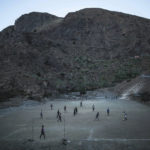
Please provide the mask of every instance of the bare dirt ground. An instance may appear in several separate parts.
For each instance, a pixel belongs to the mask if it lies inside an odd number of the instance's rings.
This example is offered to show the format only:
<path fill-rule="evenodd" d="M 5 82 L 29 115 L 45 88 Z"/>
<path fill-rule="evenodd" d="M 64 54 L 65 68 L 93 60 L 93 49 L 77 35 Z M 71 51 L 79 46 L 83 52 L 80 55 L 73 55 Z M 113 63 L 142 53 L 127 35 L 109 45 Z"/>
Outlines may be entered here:
<path fill-rule="evenodd" d="M 0 112 L 0 150 L 67 150 L 132 150 L 150 150 L 150 107 L 134 101 L 115 99 L 100 97 L 94 97 L 83 101 L 83 107 L 80 107 L 80 97 L 78 100 L 68 99 L 60 99 L 48 101 L 43 103 L 28 101 L 23 105 L 18 107 L 13 108 L 1 109 Z M 45 127 L 46 139 L 40 139 L 39 137 L 42 123 Z M 58 109 L 61 111 L 63 118 L 63 122 L 58 122 L 56 118 L 56 114 Z M 68 141 L 67 145 L 62 145 L 62 140 L 64 136 L 64 117 L 65 119 L 65 123 L 66 137 Z M 123 111 L 127 111 L 128 121 L 123 121 Z M 73 111 L 74 107 L 78 107 L 78 114 L 75 116 L 73 116 Z M 98 111 L 100 112 L 100 119 L 95 121 L 95 116 Z M 110 116 L 107 116 L 106 110 L 109 106 L 110 110 Z M 41 108 L 43 113 L 43 119 L 40 119 Z M 66 104 L 67 108 L 67 112 L 64 112 L 63 108 Z M 92 107 L 93 103 L 95 106 L 95 112 L 92 111 Z M 50 109 L 50 104 L 53 104 L 54 106 L 53 110 Z M 33 137 L 34 141 L 32 142 L 28 139 L 32 139 Z"/>

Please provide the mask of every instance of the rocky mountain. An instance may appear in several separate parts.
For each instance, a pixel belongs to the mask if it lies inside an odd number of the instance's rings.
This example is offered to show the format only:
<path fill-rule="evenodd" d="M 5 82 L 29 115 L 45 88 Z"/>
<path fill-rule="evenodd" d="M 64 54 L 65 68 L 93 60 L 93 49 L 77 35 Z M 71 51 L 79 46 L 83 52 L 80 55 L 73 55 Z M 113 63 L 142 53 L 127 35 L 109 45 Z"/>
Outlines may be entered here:
<path fill-rule="evenodd" d="M 64 92 L 77 91 L 83 93 L 88 90 L 105 87 L 114 86 L 118 83 L 126 80 L 130 80 L 133 78 L 150 69 L 150 20 L 143 18 L 126 14 L 95 8 L 89 8 L 70 13 L 64 18 L 57 17 L 46 13 L 33 12 L 22 16 L 16 20 L 14 25 L 7 28 L 0 32 L 0 100 L 2 101 L 11 97 L 22 95 L 30 98 L 39 99 L 45 96 L 50 96 Z"/>
<path fill-rule="evenodd" d="M 26 14 L 22 16 L 15 21 L 15 25 L 14 27 L 15 31 L 22 32 L 36 32 L 36 30 L 40 30 L 40 29 L 50 25 L 59 20 L 60 20 L 62 19 L 53 15 L 51 15 L 47 13 L 31 12 L 33 13 L 27 14 Z"/>

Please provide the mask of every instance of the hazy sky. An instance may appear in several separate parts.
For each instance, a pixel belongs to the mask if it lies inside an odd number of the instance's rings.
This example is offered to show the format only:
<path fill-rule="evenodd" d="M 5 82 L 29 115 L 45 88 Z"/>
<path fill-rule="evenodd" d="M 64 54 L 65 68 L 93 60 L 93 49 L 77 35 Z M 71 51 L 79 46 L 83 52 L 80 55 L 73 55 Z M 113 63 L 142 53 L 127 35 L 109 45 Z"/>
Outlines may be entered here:
<path fill-rule="evenodd" d="M 145 17 L 150 19 L 150 0 L 0 0 L 0 31 L 6 27 L 10 25 L 14 24 L 14 21 L 23 14 L 28 13 L 34 11 L 43 12 L 47 12 L 58 16 L 63 17 L 69 12 L 76 11 L 83 8 L 89 8 L 91 7 L 102 8 L 110 10 L 118 11 L 139 16 Z"/>

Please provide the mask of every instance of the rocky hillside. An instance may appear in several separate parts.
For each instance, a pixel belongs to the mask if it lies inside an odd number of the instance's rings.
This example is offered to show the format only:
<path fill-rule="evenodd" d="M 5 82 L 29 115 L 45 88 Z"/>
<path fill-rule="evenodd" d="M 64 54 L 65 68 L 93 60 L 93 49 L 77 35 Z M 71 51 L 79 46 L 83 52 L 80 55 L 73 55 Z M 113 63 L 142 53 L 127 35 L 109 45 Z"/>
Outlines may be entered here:
<path fill-rule="evenodd" d="M 46 13 L 39 13 L 35 12 L 23 15 L 15 21 L 14 26 L 7 27 L 7 28 L 0 32 L 0 100 L 2 101 L 11 97 L 20 95 L 32 98 L 39 99 L 45 96 L 49 96 L 64 92 L 77 91 L 84 93 L 86 90 L 113 86 L 122 81 L 131 79 L 150 69 L 150 20 L 126 14 L 93 8 L 94 9 L 84 9 L 76 12 L 70 13 L 64 18 L 57 17 Z"/>

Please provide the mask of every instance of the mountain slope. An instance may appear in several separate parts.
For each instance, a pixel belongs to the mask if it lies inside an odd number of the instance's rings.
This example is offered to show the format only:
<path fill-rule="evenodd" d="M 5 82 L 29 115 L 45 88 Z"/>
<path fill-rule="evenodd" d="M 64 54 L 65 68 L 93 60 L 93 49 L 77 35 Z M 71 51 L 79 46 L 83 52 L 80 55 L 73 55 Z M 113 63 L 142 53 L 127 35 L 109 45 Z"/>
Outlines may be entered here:
<path fill-rule="evenodd" d="M 101 9 L 92 8 L 90 9 L 84 9 L 73 13 L 69 13 L 65 18 L 61 18 L 45 13 L 30 13 L 22 16 L 16 20 L 15 25 L 7 28 L 0 32 L 0 66 L 1 70 L 0 75 L 0 99 L 4 100 L 10 97 L 21 95 L 27 96 L 33 98 L 40 98 L 62 92 L 75 91 L 79 91 L 83 92 L 88 89 L 92 89 L 113 86 L 122 81 L 134 78 L 142 72 L 149 70 L 150 66 L 149 58 L 150 52 L 150 20 L 134 16 L 116 12 L 113 12 Z"/>

